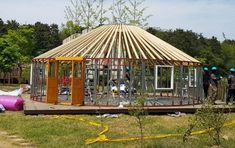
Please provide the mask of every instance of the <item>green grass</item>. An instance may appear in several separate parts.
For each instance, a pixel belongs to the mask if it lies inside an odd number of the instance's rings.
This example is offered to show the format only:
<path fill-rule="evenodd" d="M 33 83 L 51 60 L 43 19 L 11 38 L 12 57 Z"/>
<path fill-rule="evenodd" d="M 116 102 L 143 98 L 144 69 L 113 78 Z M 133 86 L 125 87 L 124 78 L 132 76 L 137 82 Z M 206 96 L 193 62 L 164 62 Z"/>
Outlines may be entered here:
<path fill-rule="evenodd" d="M 111 147 L 109 148 L 118 147 L 139 147 L 140 143 L 137 141 L 130 142 L 108 143 L 97 143 L 89 145 L 85 145 L 85 139 L 90 138 L 96 137 L 97 135 L 102 129 L 92 126 L 88 125 L 84 123 L 71 120 L 67 120 L 57 119 L 52 116 L 46 116 L 42 115 L 36 116 L 26 116 L 21 112 L 7 112 L 0 114 L 0 130 L 4 130 L 11 134 L 19 135 L 26 139 L 30 141 L 38 147 L 54 147 L 58 148 L 71 147 Z M 162 134 L 177 133 L 182 133 L 185 129 L 187 125 L 188 119 L 191 115 L 186 116 L 177 118 L 173 117 L 165 116 L 154 116 L 148 115 L 144 122 L 144 135 L 147 136 Z M 134 118 L 127 115 L 120 114 L 119 118 L 107 118 L 103 120 L 103 123 L 109 126 L 110 129 L 106 136 L 111 139 L 119 138 L 134 137 L 139 135 L 137 126 Z M 200 147 L 212 147 L 212 141 L 208 137 L 208 135 L 201 135 L 193 137 L 186 143 L 182 143 L 182 138 L 169 138 L 158 140 L 151 140 L 145 141 L 145 146 L 148 147 L 191 147 L 195 148 Z M 226 135 L 230 140 L 222 140 L 222 147 L 235 147 L 235 125 L 230 127 L 225 127 L 223 131 L 223 135 Z M 100 119 L 93 115 L 77 115 L 71 117 L 78 118 L 82 118 L 100 123 Z M 235 119 L 235 114 L 230 114 L 228 119 Z"/>
<path fill-rule="evenodd" d="M 20 88 L 20 84 L 4 84 L 0 83 L 0 90 L 9 91 L 15 90 Z"/>
<path fill-rule="evenodd" d="M 140 141 L 122 142 L 117 143 L 113 142 L 107 143 L 96 143 L 89 145 L 85 145 L 85 140 L 88 138 L 95 138 L 102 129 L 97 127 L 91 126 L 82 122 L 76 122 L 78 121 L 57 119 L 53 116 L 47 116 L 43 115 L 35 116 L 26 116 L 21 112 L 7 112 L 3 113 L 0 113 L 0 131 L 2 130 L 6 131 L 10 134 L 16 134 L 31 142 L 39 148 L 62 148 L 67 147 L 71 148 L 84 147 L 92 147 L 98 148 L 102 147 L 115 148 L 129 147 L 131 148 L 140 147 Z M 153 136 L 161 134 L 166 134 L 183 133 L 187 126 L 189 118 L 194 115 L 188 115 L 178 118 L 176 117 L 152 115 L 147 115 L 144 121 L 144 136 Z M 105 118 L 102 123 L 109 126 L 109 131 L 105 135 L 110 139 L 122 138 L 137 137 L 139 136 L 139 130 L 134 117 L 127 115 L 120 114 L 118 118 Z M 152 140 L 144 141 L 144 147 L 156 147 L 161 148 L 168 147 L 172 148 L 179 147 L 191 148 L 206 147 L 211 147 L 213 142 L 207 135 L 193 136 L 184 144 L 181 137 L 175 138 L 169 138 L 158 140 Z M 229 140 L 222 140 L 222 147 L 235 147 L 235 125 L 233 126 L 223 128 L 223 136 L 227 136 Z M 90 121 L 94 121 L 101 124 L 101 120 L 94 115 L 74 115 L 73 118 L 83 118 Z M 18 89 L 20 85 L 0 85 L 0 90 L 11 90 Z M 235 119 L 235 113 L 228 115 L 229 120 Z"/>

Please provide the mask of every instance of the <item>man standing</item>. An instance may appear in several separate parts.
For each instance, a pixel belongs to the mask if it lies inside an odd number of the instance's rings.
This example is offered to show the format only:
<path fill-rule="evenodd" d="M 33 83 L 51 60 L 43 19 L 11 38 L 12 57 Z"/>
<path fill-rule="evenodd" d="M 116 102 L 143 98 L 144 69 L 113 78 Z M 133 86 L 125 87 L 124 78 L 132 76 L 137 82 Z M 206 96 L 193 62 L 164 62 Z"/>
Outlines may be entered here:
<path fill-rule="evenodd" d="M 203 70 L 204 70 L 203 77 L 203 82 L 204 96 L 206 99 L 208 96 L 208 90 L 210 83 L 211 80 L 209 71 L 207 67 L 204 67 Z"/>
<path fill-rule="evenodd" d="M 234 102 L 235 98 L 235 68 L 231 68 L 229 69 L 230 73 L 228 77 L 228 95 L 226 101 L 227 105 L 228 103 L 232 97 Z"/>
<path fill-rule="evenodd" d="M 214 65 L 211 69 L 212 73 L 211 71 L 211 84 L 212 92 L 211 97 L 213 98 L 211 98 L 214 103 L 218 98 L 217 99 L 218 95 L 218 81 L 220 80 L 220 76 L 218 74 L 218 68 L 215 66 Z"/>

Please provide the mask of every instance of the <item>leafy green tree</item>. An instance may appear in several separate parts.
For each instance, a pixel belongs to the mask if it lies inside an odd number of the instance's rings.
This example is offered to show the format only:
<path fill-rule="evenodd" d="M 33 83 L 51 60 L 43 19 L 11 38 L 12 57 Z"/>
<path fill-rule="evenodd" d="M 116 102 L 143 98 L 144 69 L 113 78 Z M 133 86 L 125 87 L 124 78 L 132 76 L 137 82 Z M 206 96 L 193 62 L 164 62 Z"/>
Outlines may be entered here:
<path fill-rule="evenodd" d="M 221 55 L 222 53 L 222 49 L 220 43 L 217 39 L 216 37 L 212 36 L 212 38 L 210 39 L 208 39 L 209 46 L 212 48 L 213 53 L 217 55 Z"/>
<path fill-rule="evenodd" d="M 206 60 L 206 64 L 209 65 L 216 65 L 222 68 L 225 68 L 224 57 L 224 55 L 222 53 L 222 49 L 220 43 L 217 39 L 218 38 L 213 37 L 210 39 L 205 39 L 205 45 L 201 47 L 200 51 L 199 52 L 199 57 L 207 59 Z"/>
<path fill-rule="evenodd" d="M 49 50 L 48 47 L 50 39 L 49 40 L 50 32 L 50 28 L 48 24 L 44 24 L 40 22 L 36 22 L 34 26 L 34 30 L 35 32 L 34 36 L 35 42 L 35 50 L 33 56 L 36 56 L 45 52 L 48 50 Z"/>
<path fill-rule="evenodd" d="M 63 40 L 73 34 L 78 33 L 82 33 L 82 27 L 81 27 L 73 22 L 74 21 L 67 21 L 66 25 L 63 24 L 62 27 L 62 29 L 59 34 L 60 40 Z"/>
<path fill-rule="evenodd" d="M 4 79 L 6 79 L 7 74 L 10 73 L 11 73 L 12 69 L 12 67 L 15 67 L 17 63 L 13 62 L 18 59 L 19 55 L 18 54 L 17 49 L 16 49 L 12 47 L 8 47 L 4 49 L 1 53 L 0 58 L 0 63 L 1 61 L 0 65 L 1 73 L 2 71 L 4 75 Z M 9 83 L 11 82 L 9 81 L 8 81 Z"/>
<path fill-rule="evenodd" d="M 11 72 L 12 68 L 16 65 L 19 69 L 20 76 L 21 78 L 22 70 L 22 65 L 30 62 L 31 61 L 31 57 L 34 46 L 33 33 L 33 29 L 28 27 L 29 26 L 20 26 L 19 29 L 15 30 L 8 30 L 8 32 L 7 34 L 2 36 L 0 44 L 1 48 L 0 53 L 1 51 L 1 59 L 0 57 L 1 68 L 4 73 Z"/>
<path fill-rule="evenodd" d="M 228 68 L 235 67 L 235 40 L 224 40 L 221 45 L 222 51 L 223 56 L 224 54 L 224 59 L 225 67 Z"/>
<path fill-rule="evenodd" d="M 17 46 L 12 46 L 10 47 L 4 38 L 0 38 L 0 66 L 1 72 L 3 72 L 5 80 L 6 78 L 7 73 L 10 73 L 12 69 L 12 67 L 16 66 L 16 60 L 17 62 L 19 57 L 18 50 L 19 50 Z"/>
<path fill-rule="evenodd" d="M 61 44 L 61 41 L 59 37 L 59 32 L 58 25 L 54 24 L 53 24 L 49 26 L 48 24 L 44 24 L 40 22 L 36 22 L 33 28 L 34 28 L 34 35 L 33 37 L 35 42 L 35 46 L 33 54 L 33 56 L 36 56 L 41 54 L 51 49 L 56 47 Z"/>
<path fill-rule="evenodd" d="M 15 30 L 19 28 L 20 24 L 15 20 L 7 20 L 6 25 L 7 30 Z"/>
<path fill-rule="evenodd" d="M 0 18 L 0 37 L 7 32 L 6 26 L 3 20 Z"/>
<path fill-rule="evenodd" d="M 51 24 L 50 27 L 50 41 L 48 47 L 50 49 L 54 48 L 60 45 L 61 43 L 61 39 L 59 37 L 59 32 L 58 25 L 54 24 Z"/>

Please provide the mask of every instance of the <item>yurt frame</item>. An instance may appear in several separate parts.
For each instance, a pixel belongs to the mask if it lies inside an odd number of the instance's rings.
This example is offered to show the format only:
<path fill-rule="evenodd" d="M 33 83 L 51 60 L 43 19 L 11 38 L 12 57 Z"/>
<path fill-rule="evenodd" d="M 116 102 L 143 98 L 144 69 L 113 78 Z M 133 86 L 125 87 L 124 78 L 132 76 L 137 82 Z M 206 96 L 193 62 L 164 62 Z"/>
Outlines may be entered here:
<path fill-rule="evenodd" d="M 44 102 L 57 104 L 58 103 L 67 103 L 73 105 L 118 105 L 122 102 L 129 103 L 134 103 L 139 96 L 145 96 L 146 100 L 146 105 L 177 105 L 196 104 L 201 102 L 203 97 L 202 82 L 202 70 L 200 62 L 167 43 L 139 28 L 134 26 L 118 25 L 110 25 L 106 26 L 102 26 L 69 42 L 47 52 L 33 59 L 32 66 L 32 80 L 31 99 Z M 60 95 L 64 95 L 60 88 L 66 91 L 64 99 L 60 99 Z M 161 100 L 168 100 L 167 103 L 162 103 Z M 76 65 L 82 64 L 76 68 Z"/>

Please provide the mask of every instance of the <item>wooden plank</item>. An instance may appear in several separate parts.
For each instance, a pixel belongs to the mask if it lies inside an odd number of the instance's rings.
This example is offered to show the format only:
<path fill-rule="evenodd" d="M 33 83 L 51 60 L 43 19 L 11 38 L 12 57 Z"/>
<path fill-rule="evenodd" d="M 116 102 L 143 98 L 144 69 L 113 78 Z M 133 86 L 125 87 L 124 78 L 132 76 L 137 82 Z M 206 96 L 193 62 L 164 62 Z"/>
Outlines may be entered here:
<path fill-rule="evenodd" d="M 140 47 L 138 42 L 136 41 L 138 41 L 138 37 L 135 36 L 134 32 L 138 31 L 134 29 L 133 31 L 130 29 L 134 27 L 129 27 L 127 28 L 130 33 L 131 39 L 132 37 L 133 42 L 137 48 L 140 53 L 141 53 L 141 57 L 144 59 L 147 59 L 147 57 L 143 51 Z"/>
<path fill-rule="evenodd" d="M 56 57 L 55 60 L 60 61 L 81 61 L 85 58 L 81 57 Z"/>
<path fill-rule="evenodd" d="M 24 114 L 29 115 L 34 115 L 43 114 L 47 115 L 58 114 L 95 114 L 99 113 L 97 111 L 102 114 L 103 113 L 109 113 L 113 114 L 122 113 L 129 114 L 129 111 L 127 107 L 121 108 L 120 108 L 113 106 L 78 106 L 58 105 L 48 104 L 35 101 L 27 99 L 25 99 L 24 110 Z M 185 105 L 183 106 L 165 106 L 145 107 L 145 108 L 149 115 L 150 114 L 164 114 L 177 112 L 190 113 L 194 113 L 197 109 L 201 107 L 201 105 Z M 227 112 L 232 111 L 230 112 L 235 112 L 235 107 L 228 107 L 224 109 L 223 107 L 225 106 L 221 105 L 217 105 L 218 108 Z"/>
<path fill-rule="evenodd" d="M 43 110 L 38 109 L 36 110 L 29 110 L 25 109 L 24 112 L 24 114 L 29 115 L 35 115 L 42 114 L 46 115 L 71 114 L 98 114 L 97 110 L 98 112 L 99 110 L 99 114 L 109 113 L 110 114 L 129 114 L 129 112 L 128 108 L 106 108 L 102 108 L 96 107 L 98 108 L 91 108 L 65 109 L 67 110 L 63 109 Z M 162 108 L 157 107 L 153 108 L 146 108 L 146 112 L 149 114 L 163 114 L 179 112 L 186 113 L 195 113 L 198 108 L 192 107 L 183 108 L 175 107 L 160 107 Z M 220 112 L 222 110 L 226 112 L 235 112 L 235 108 L 229 109 L 230 108 L 222 109 L 224 108 L 219 108 Z"/>
<path fill-rule="evenodd" d="M 139 55 L 137 53 L 134 45 L 132 41 L 126 26 L 124 26 L 122 27 L 126 29 L 125 30 L 127 37 L 128 42 L 130 45 L 129 46 L 131 47 L 132 51 L 134 54 L 135 55 L 131 57 L 136 57 L 134 58 L 139 59 Z"/>
<path fill-rule="evenodd" d="M 171 63 L 180 62 L 185 62 L 189 65 L 200 65 L 199 61 L 173 46 L 140 28 L 135 26 L 125 25 L 106 25 L 97 28 L 87 33 L 82 35 L 75 39 L 70 42 L 66 43 L 51 50 L 35 58 L 35 60 L 37 59 L 66 56 L 69 57 L 83 56 L 89 58 L 110 58 L 110 54 L 112 54 L 113 50 L 117 51 L 116 58 L 138 59 L 142 57 L 143 59 L 156 60 L 154 59 L 161 60 L 167 60 Z"/>
<path fill-rule="evenodd" d="M 111 53 L 114 42 L 116 39 L 116 37 L 118 30 L 117 28 L 120 26 L 116 26 L 114 30 L 114 36 L 113 34 L 109 36 L 113 38 L 112 39 L 109 46 L 107 50 L 107 53 L 106 58 L 109 58 L 110 53 Z M 98 55 L 101 55 L 102 54 L 102 50 L 101 53 Z M 108 44 L 108 43 L 109 42 L 105 43 Z M 113 35 L 113 36 L 112 37 L 112 35 Z M 99 57 L 100 57 L 101 56 L 99 56 Z"/>

